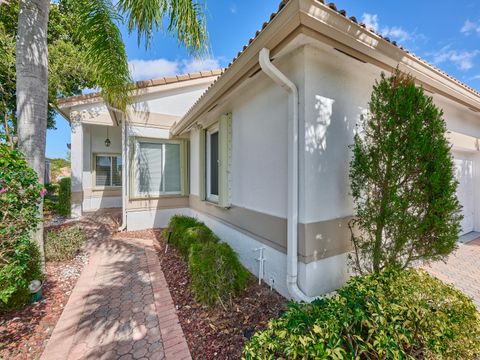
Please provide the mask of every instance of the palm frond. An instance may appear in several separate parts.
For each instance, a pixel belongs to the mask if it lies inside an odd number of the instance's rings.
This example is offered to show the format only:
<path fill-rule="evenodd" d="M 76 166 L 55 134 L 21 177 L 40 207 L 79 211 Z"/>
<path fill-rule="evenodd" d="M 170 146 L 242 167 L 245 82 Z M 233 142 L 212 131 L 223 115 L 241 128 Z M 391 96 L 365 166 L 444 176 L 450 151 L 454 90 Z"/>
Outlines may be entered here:
<path fill-rule="evenodd" d="M 207 36 L 205 21 L 204 6 L 195 0 L 119 0 L 118 5 L 120 11 L 128 17 L 128 28 L 130 32 L 137 30 L 139 44 L 144 39 L 147 46 L 151 43 L 153 31 L 161 29 L 165 18 L 169 21 L 166 31 L 176 36 L 179 42 L 187 48 L 191 53 L 200 53 L 206 50 Z"/>
<path fill-rule="evenodd" d="M 132 81 L 129 70 L 127 56 L 121 33 L 117 25 L 122 19 L 115 6 L 108 0 L 79 0 L 76 4 L 76 10 L 80 19 L 79 23 L 78 34 L 85 47 L 85 59 L 93 74 L 95 82 L 101 89 L 103 98 L 107 104 L 123 111 L 130 102 L 129 91 L 132 87 Z"/>

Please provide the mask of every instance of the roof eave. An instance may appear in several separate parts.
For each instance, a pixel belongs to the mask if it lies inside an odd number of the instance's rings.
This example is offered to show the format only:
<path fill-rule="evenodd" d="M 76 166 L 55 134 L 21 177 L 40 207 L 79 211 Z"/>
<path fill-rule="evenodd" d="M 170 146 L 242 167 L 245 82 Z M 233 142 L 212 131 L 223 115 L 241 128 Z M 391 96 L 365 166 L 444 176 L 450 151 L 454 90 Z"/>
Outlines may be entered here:
<path fill-rule="evenodd" d="M 286 3 L 282 1 L 280 12 L 272 14 L 271 19 L 242 50 L 225 71 L 196 102 L 180 121 L 173 126 L 171 130 L 172 135 L 179 135 L 187 131 L 199 116 L 210 109 L 226 91 L 230 91 L 250 72 L 253 67 L 258 66 L 258 52 L 264 47 L 269 48 L 274 57 L 277 51 L 276 46 L 284 40 L 296 29 L 308 35 L 315 36 L 325 43 L 342 48 L 389 72 L 397 66 L 403 71 L 411 73 L 421 85 L 425 86 L 429 90 L 452 99 L 476 111 L 480 111 L 480 93 L 457 80 L 389 40 L 357 23 L 354 17 L 347 18 L 345 11 L 336 9 L 333 4 L 325 5 L 321 0 L 291 0 Z"/>

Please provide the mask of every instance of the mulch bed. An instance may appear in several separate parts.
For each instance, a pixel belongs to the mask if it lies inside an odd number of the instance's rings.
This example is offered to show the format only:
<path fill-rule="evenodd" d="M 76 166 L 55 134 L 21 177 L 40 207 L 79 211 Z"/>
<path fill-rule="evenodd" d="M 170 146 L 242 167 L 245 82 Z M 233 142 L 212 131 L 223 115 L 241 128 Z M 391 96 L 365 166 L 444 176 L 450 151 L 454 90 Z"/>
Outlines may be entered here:
<path fill-rule="evenodd" d="M 46 268 L 46 280 L 43 286 L 43 299 L 36 303 L 28 305 L 19 311 L 14 311 L 0 317 L 0 359 L 38 359 L 42 353 L 45 346 L 66 304 L 84 265 L 88 261 L 88 257 L 84 254 L 79 254 L 76 258 L 68 262 L 56 263 L 47 263 Z"/>
<path fill-rule="evenodd" d="M 252 276 L 251 283 L 242 295 L 234 299 L 232 304 L 229 304 L 226 310 L 221 306 L 211 309 L 198 303 L 189 287 L 190 277 L 186 261 L 180 256 L 174 247 L 170 246 L 167 255 L 164 251 L 166 245 L 159 230 L 147 230 L 143 231 L 123 233 L 122 236 L 144 238 L 153 238 L 157 240 L 158 255 L 174 302 L 176 306 L 179 319 L 190 349 L 191 354 L 194 359 L 240 359 L 243 345 L 254 332 L 265 328 L 269 320 L 280 315 L 286 308 L 287 300 L 264 284 L 258 285 L 257 279 Z"/>

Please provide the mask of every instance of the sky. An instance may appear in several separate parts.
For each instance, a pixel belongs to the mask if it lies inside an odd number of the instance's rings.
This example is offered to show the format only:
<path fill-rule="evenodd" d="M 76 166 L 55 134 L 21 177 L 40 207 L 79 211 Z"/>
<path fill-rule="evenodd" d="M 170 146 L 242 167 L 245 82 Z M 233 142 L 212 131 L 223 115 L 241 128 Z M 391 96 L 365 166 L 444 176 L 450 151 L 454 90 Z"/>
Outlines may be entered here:
<path fill-rule="evenodd" d="M 381 0 L 337 0 L 336 4 L 338 9 L 345 9 L 348 16 L 353 16 L 431 63 L 474 88 L 480 90 L 480 2 L 475 0 L 458 0 L 454 2 L 426 0 L 385 1 Z M 209 54 L 201 59 L 192 58 L 185 49 L 179 46 L 176 39 L 161 31 L 155 34 L 152 45 L 148 50 L 142 45 L 138 46 L 136 34 L 129 34 L 123 26 L 122 31 L 133 79 L 140 80 L 225 67 L 277 8 L 280 0 L 203 0 L 206 10 L 207 29 L 209 36 Z M 50 158 L 67 157 L 67 145 L 70 141 L 70 129 L 66 120 L 57 115 L 56 120 L 56 130 L 48 130 L 46 155 Z"/>

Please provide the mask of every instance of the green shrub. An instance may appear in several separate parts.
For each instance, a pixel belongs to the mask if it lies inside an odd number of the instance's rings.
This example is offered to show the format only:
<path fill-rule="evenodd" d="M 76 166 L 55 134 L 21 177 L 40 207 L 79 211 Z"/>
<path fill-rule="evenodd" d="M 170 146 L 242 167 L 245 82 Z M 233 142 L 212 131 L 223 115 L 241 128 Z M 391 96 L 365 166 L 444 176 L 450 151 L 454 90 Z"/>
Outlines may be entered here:
<path fill-rule="evenodd" d="M 46 232 L 45 243 L 45 256 L 48 261 L 64 261 L 73 259 L 79 252 L 85 242 L 85 232 L 78 226 L 74 226 L 55 231 Z"/>
<path fill-rule="evenodd" d="M 179 240 L 176 246 L 180 253 L 186 258 L 190 255 L 190 249 L 193 244 L 204 243 L 210 242 L 217 243 L 218 239 L 214 233 L 205 225 L 201 224 L 193 227 L 188 228 L 183 232 L 183 236 Z"/>
<path fill-rule="evenodd" d="M 0 269 L 0 314 L 9 310 L 18 309 L 29 301 L 31 295 L 28 286 L 32 280 L 42 280 L 43 276 L 41 268 L 41 262 L 40 253 L 36 244 L 30 240 L 29 236 L 25 235 L 18 238 L 14 247 L 15 251 L 8 255 L 8 261 L 3 263 Z"/>
<path fill-rule="evenodd" d="M 355 206 L 354 218 L 351 222 L 352 236 L 355 252 L 353 266 L 361 273 L 377 272 L 388 267 L 406 268 L 414 262 L 441 260 L 445 258 L 455 249 L 460 229 L 461 208 L 456 195 L 457 183 L 450 142 L 446 138 L 446 127 L 442 112 L 411 76 L 402 73 L 397 69 L 389 78 L 383 74 L 374 86 L 369 105 L 369 114 L 361 119 L 358 133 L 354 136 L 353 156 L 350 166 L 351 191 Z"/>
<path fill-rule="evenodd" d="M 45 186 L 47 192 L 44 198 L 44 205 L 43 207 L 44 213 L 57 213 L 58 203 L 58 196 L 59 184 L 55 183 L 50 183 L 46 185 Z"/>
<path fill-rule="evenodd" d="M 69 217 L 71 213 L 71 178 L 62 178 L 59 183 L 58 198 L 58 203 L 57 208 L 59 215 L 66 216 L 64 217 Z"/>
<path fill-rule="evenodd" d="M 30 241 L 31 235 L 36 229 L 40 220 L 38 204 L 41 200 L 43 186 L 39 184 L 37 175 L 28 165 L 19 151 L 12 150 L 4 144 L 0 144 L 0 286 L 0 311 L 20 306 L 26 302 L 29 296 L 27 287 L 32 279 L 41 279 L 41 259 L 37 246 Z"/>
<path fill-rule="evenodd" d="M 171 217 L 169 224 L 168 230 L 172 232 L 170 240 L 173 244 L 177 245 L 180 241 L 186 229 L 197 226 L 203 224 L 196 219 L 192 217 L 181 215 L 175 215 Z"/>
<path fill-rule="evenodd" d="M 207 242 L 202 244 L 195 244 L 191 246 L 189 260 L 189 268 L 191 276 L 191 285 L 197 300 L 207 305 L 212 306 L 218 303 L 224 304 L 245 289 L 247 285 L 249 277 L 249 273 L 241 264 L 236 254 L 229 245 L 224 243 Z"/>
<path fill-rule="evenodd" d="M 411 269 L 399 272 L 391 270 L 361 277 L 354 277 L 334 297 L 324 300 L 318 300 L 309 305 L 291 304 L 289 311 L 278 319 L 270 321 L 267 329 L 255 334 L 244 348 L 244 359 L 273 359 L 278 358 L 301 359 L 474 359 L 480 355 L 480 316 L 471 300 L 459 291 L 422 271 Z"/>
<path fill-rule="evenodd" d="M 168 231 L 169 229 L 172 233 L 170 241 L 179 251 L 185 258 L 188 258 L 191 245 L 197 243 L 218 242 L 218 237 L 203 223 L 192 217 L 180 215 L 174 215 L 169 222 L 169 227 L 164 234 L 165 238 L 168 238 Z"/>

